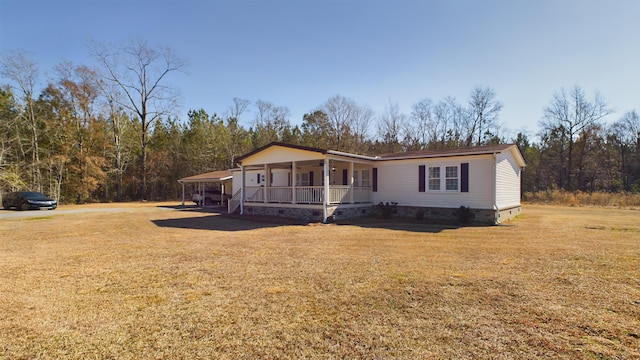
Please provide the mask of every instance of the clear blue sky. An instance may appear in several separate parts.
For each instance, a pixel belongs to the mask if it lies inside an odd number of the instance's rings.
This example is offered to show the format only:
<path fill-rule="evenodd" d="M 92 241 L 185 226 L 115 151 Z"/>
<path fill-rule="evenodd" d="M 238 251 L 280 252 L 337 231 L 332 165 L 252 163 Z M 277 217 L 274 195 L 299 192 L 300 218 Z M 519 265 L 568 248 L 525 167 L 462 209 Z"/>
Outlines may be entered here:
<path fill-rule="evenodd" d="M 292 124 L 300 124 L 304 113 L 310 112 L 334 95 L 339 94 L 368 105 L 379 115 L 390 101 L 398 103 L 402 111 L 409 114 L 412 104 L 426 97 L 436 101 L 452 95 L 465 104 L 473 87 L 479 85 L 493 87 L 504 106 L 500 119 L 512 131 L 526 130 L 531 136 L 537 132 L 539 121 L 554 92 L 578 84 L 589 93 L 598 90 L 617 111 L 608 121 L 614 121 L 631 109 L 640 110 L 640 0 L 427 0 L 419 1 L 325 0 L 238 0 L 218 1 L 196 0 L 167 1 L 159 0 L 41 0 L 0 0 L 0 53 L 19 48 L 31 52 L 43 72 L 51 74 L 53 66 L 64 60 L 87 65 L 95 64 L 87 47 L 87 39 L 118 44 L 127 39 L 145 39 L 149 43 L 169 46 L 190 63 L 185 74 L 174 74 L 170 81 L 181 91 L 183 99 L 178 115 L 184 119 L 188 110 L 203 108 L 209 113 L 224 113 L 234 97 L 267 101 L 290 108 Z M 246 125 L 253 120 L 255 114 L 249 113 L 242 119 Z"/>

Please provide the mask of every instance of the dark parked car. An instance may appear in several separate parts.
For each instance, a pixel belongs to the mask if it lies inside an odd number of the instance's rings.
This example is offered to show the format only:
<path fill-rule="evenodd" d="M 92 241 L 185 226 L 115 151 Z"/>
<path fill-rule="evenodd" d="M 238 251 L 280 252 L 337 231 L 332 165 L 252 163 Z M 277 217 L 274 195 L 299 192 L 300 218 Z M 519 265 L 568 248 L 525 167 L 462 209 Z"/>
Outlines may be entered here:
<path fill-rule="evenodd" d="M 12 192 L 2 197 L 2 205 L 4 209 L 16 208 L 18 210 L 23 210 L 45 208 L 52 210 L 57 207 L 57 202 L 45 195 L 39 192 L 20 191 L 18 192 Z"/>

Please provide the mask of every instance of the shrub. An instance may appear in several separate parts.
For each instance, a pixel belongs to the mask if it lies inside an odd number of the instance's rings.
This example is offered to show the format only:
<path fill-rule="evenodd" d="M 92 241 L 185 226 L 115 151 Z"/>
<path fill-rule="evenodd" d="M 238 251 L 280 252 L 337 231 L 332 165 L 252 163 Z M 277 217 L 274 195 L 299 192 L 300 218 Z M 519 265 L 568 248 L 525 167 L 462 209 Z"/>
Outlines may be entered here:
<path fill-rule="evenodd" d="M 391 216 L 396 208 L 397 204 L 397 202 L 391 202 L 384 203 L 380 202 L 378 205 L 379 210 L 380 209 L 382 216 L 383 219 L 387 219 L 391 218 Z"/>
<path fill-rule="evenodd" d="M 473 216 L 473 214 L 470 208 L 471 207 L 460 206 L 455 212 L 456 215 L 459 223 L 465 224 L 469 223 L 470 220 Z"/>

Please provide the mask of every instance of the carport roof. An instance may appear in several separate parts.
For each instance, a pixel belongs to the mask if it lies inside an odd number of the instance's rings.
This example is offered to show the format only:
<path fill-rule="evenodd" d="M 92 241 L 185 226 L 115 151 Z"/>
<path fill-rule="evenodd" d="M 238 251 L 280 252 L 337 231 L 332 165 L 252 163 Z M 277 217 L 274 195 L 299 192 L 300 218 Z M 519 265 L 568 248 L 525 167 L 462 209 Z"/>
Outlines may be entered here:
<path fill-rule="evenodd" d="M 205 173 L 183 178 L 178 180 L 179 183 L 193 183 L 214 182 L 220 182 L 232 179 L 233 176 L 230 170 L 221 170 L 220 171 L 216 171 Z"/>

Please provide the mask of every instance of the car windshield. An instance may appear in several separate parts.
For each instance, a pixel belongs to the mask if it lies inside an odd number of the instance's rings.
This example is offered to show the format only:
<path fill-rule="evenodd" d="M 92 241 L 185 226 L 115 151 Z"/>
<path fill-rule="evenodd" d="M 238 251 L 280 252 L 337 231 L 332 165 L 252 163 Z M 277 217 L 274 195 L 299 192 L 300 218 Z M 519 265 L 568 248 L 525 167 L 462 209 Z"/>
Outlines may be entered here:
<path fill-rule="evenodd" d="M 24 194 L 24 198 L 27 199 L 38 199 L 47 198 L 47 196 L 42 193 L 38 192 L 25 192 Z"/>

